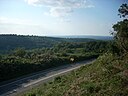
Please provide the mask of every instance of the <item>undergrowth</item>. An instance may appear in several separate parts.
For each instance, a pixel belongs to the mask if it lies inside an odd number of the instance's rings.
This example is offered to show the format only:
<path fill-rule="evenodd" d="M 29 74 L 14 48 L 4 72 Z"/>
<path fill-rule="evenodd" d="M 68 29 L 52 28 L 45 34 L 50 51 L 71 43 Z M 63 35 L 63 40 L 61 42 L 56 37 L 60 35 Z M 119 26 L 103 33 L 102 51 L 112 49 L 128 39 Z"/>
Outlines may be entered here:
<path fill-rule="evenodd" d="M 72 72 L 67 74 L 63 76 L 59 76 L 54 79 L 54 80 L 47 83 L 45 83 L 37 87 L 31 89 L 29 92 L 18 95 L 21 96 L 128 96 L 128 59 L 128 55 L 121 57 L 110 54 L 112 53 L 107 53 L 102 56 L 101 56 L 93 63 L 80 68 L 77 70 L 72 71 Z"/>

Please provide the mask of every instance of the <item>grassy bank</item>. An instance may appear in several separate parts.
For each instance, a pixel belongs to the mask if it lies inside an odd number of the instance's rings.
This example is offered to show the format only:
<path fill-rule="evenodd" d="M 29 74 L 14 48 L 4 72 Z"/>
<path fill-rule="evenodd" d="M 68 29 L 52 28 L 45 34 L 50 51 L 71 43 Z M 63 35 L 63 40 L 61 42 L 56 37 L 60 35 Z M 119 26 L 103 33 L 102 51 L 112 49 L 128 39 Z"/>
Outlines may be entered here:
<path fill-rule="evenodd" d="M 113 54 L 107 53 L 102 56 L 99 57 L 93 64 L 87 65 L 66 75 L 57 77 L 52 81 L 41 85 L 37 87 L 30 90 L 29 92 L 18 95 L 20 96 L 128 96 L 128 59 L 128 55 L 125 56 L 121 58 L 122 57 L 115 56 L 111 55 Z"/>

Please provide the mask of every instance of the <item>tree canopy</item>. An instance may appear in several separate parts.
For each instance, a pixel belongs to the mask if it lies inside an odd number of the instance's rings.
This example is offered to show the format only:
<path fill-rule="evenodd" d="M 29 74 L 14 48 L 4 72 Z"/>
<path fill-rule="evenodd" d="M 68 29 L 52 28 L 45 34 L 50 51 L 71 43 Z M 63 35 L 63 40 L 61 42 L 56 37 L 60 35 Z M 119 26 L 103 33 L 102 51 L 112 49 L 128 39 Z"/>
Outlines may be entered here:
<path fill-rule="evenodd" d="M 126 4 L 122 4 L 118 10 L 119 12 L 120 18 L 124 19 L 123 20 L 118 22 L 114 25 L 113 26 L 114 31 L 113 34 L 114 35 L 117 42 L 120 47 L 120 49 L 124 51 L 124 52 L 128 52 L 128 5 Z"/>

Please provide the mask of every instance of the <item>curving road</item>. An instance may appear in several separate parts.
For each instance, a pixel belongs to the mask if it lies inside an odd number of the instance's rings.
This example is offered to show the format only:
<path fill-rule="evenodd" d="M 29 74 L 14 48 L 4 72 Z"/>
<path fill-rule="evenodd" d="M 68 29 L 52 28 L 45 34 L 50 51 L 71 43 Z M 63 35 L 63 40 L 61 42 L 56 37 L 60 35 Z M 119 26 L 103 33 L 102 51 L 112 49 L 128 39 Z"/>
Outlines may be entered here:
<path fill-rule="evenodd" d="M 96 59 L 90 59 L 92 60 L 87 60 L 85 61 L 72 64 L 69 64 L 61 66 L 56 68 L 51 68 L 43 71 L 37 72 L 29 75 L 23 76 L 25 77 L 18 78 L 9 82 L 5 84 L 0 85 L 0 96 L 15 96 L 15 95 L 30 89 L 31 88 L 35 86 L 37 86 L 42 83 L 51 80 L 57 76 L 65 74 L 73 70 L 80 68 L 80 67 L 85 65 L 88 64 L 89 64 L 95 60 Z"/>

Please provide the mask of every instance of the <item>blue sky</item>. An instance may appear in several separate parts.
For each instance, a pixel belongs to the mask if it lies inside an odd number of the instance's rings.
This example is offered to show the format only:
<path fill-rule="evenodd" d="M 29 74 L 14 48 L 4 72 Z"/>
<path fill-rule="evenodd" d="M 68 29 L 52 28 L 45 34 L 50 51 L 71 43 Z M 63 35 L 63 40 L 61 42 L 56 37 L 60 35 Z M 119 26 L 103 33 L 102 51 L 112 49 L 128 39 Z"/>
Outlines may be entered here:
<path fill-rule="evenodd" d="M 0 34 L 12 34 L 33 35 L 49 36 L 56 35 L 102 35 L 107 36 L 105 35 L 110 35 L 111 28 L 113 24 L 120 20 L 119 16 L 117 16 L 118 12 L 117 10 L 122 3 L 128 3 L 128 1 L 126 0 L 0 0 Z"/>

